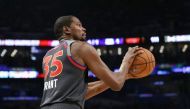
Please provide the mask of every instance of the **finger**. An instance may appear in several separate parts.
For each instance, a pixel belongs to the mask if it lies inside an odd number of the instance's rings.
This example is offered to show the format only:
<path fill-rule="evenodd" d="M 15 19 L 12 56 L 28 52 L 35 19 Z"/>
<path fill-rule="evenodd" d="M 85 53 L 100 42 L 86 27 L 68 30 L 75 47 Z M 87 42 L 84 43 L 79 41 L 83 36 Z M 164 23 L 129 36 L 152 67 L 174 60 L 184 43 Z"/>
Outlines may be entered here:
<path fill-rule="evenodd" d="M 137 46 L 131 48 L 136 49 L 139 47 Z"/>
<path fill-rule="evenodd" d="M 134 47 L 139 48 L 139 46 L 136 46 Z"/>
<path fill-rule="evenodd" d="M 134 56 L 139 55 L 145 52 L 141 50 L 140 50 L 138 52 L 137 50 L 134 54 L 136 55 Z"/>
<path fill-rule="evenodd" d="M 138 48 L 138 46 L 136 46 L 132 48 L 132 52 L 135 52 Z"/>
<path fill-rule="evenodd" d="M 141 50 L 145 49 L 142 47 L 137 48 L 140 50 Z"/>
<path fill-rule="evenodd" d="M 135 58 L 136 54 L 133 54 L 131 57 L 132 59 Z"/>
<path fill-rule="evenodd" d="M 132 49 L 132 47 L 130 47 L 129 46 L 128 51 Z"/>
<path fill-rule="evenodd" d="M 135 52 L 142 51 L 143 53 L 143 48 L 141 47 L 137 48 L 136 48 Z"/>

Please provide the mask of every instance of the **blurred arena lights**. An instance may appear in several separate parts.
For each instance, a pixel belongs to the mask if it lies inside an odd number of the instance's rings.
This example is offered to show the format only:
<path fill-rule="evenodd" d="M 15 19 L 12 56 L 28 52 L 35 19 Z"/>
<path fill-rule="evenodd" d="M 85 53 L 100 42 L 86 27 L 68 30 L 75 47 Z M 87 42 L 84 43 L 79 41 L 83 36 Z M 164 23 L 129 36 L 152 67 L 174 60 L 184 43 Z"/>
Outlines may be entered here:
<path fill-rule="evenodd" d="M 36 71 L 0 71 L 0 78 L 37 78 L 37 77 L 39 73 Z"/>
<path fill-rule="evenodd" d="M 164 96 L 167 97 L 172 97 L 177 96 L 177 93 L 164 93 Z"/>
<path fill-rule="evenodd" d="M 159 86 L 164 85 L 164 81 L 156 81 L 152 83 L 154 84 L 152 85 Z"/>
<path fill-rule="evenodd" d="M 122 55 L 122 51 L 121 47 L 118 47 L 118 55 Z"/>
<path fill-rule="evenodd" d="M 126 44 L 139 44 L 140 42 L 140 37 L 135 37 L 133 38 L 126 38 L 125 40 Z"/>
<path fill-rule="evenodd" d="M 107 45 L 120 45 L 124 44 L 124 38 L 102 38 L 100 39 L 88 39 L 87 42 L 92 45 L 96 46 Z"/>
<path fill-rule="evenodd" d="M 154 47 L 154 46 L 151 45 L 149 49 L 151 51 L 153 51 Z"/>
<path fill-rule="evenodd" d="M 160 41 L 160 40 L 159 36 L 151 36 L 150 39 L 151 43 L 159 43 Z"/>
<path fill-rule="evenodd" d="M 190 66 L 184 66 L 182 67 L 173 67 L 171 70 L 175 73 L 179 73 L 183 72 L 185 75 L 185 73 L 189 73 L 190 75 Z"/>
<path fill-rule="evenodd" d="M 165 42 L 190 42 L 190 35 L 170 35 L 172 36 L 167 35 L 165 36 L 164 37 Z"/>
<path fill-rule="evenodd" d="M 142 37 L 129 37 L 125 38 L 105 38 L 89 39 L 86 41 L 90 44 L 94 46 L 99 46 L 112 45 L 116 45 L 133 44 L 137 44 L 144 43 L 144 38 Z M 12 39 L 0 39 L 0 46 L 32 46 L 49 47 L 53 47 L 58 45 L 59 43 L 59 41 L 57 40 L 30 40 Z M 164 35 L 164 40 L 166 43 L 171 42 L 190 42 L 190 35 L 170 35 L 172 36 L 167 35 L 165 37 Z M 150 38 L 150 42 L 153 43 L 160 43 L 160 37 L 162 36 L 151 36 Z"/>
<path fill-rule="evenodd" d="M 101 49 L 98 48 L 97 51 L 98 55 L 102 56 L 101 55 Z"/>
<path fill-rule="evenodd" d="M 39 73 L 39 71 L 35 70 L 27 70 L 27 68 L 18 68 L 17 70 L 13 70 L 13 68 L 3 67 L 5 68 L 1 67 L 0 68 L 4 70 L 0 70 L 0 78 L 19 78 L 17 79 L 22 78 L 24 79 L 29 78 L 42 78 L 44 77 L 43 73 Z M 162 75 L 179 74 L 190 74 L 190 66 L 181 65 L 177 65 L 178 64 L 174 65 L 171 65 L 167 67 L 163 68 L 162 66 L 164 65 L 157 65 L 154 70 L 151 74 L 152 75 Z M 96 77 L 89 69 L 88 71 L 88 76 L 93 78 L 97 78 Z M 116 68 L 112 70 L 115 72 L 119 72 L 119 68 Z M 157 84 L 156 82 L 155 85 Z"/>
<path fill-rule="evenodd" d="M 1 57 L 4 57 L 7 51 L 8 50 L 4 49 L 3 50 L 1 53 Z"/>
<path fill-rule="evenodd" d="M 156 96 L 156 94 L 146 93 L 141 93 L 140 95 L 139 93 L 139 98 L 148 98 Z M 176 93 L 170 92 L 172 93 L 163 93 L 162 96 L 167 97 L 173 97 L 178 96 L 177 93 Z"/>
<path fill-rule="evenodd" d="M 5 96 L 7 97 L 3 97 L 3 101 L 33 101 L 41 99 L 40 98 L 36 96 L 15 96 L 17 97 L 13 96 Z"/>
<path fill-rule="evenodd" d="M 182 49 L 182 53 L 183 51 L 185 53 L 188 47 L 188 46 L 189 45 L 185 44 Z"/>
<path fill-rule="evenodd" d="M 142 93 L 144 94 L 139 94 L 139 97 L 142 98 L 153 97 L 153 94 L 147 93 Z"/>
<path fill-rule="evenodd" d="M 157 73 L 157 75 L 166 75 L 170 74 L 170 72 L 166 70 L 158 70 Z"/>
<path fill-rule="evenodd" d="M 14 49 L 11 54 L 11 57 L 15 57 L 16 53 L 17 55 L 18 50 L 16 49 Z"/>
<path fill-rule="evenodd" d="M 33 46 L 48 47 L 53 47 L 58 45 L 59 43 L 59 41 L 57 40 L 28 40 L 12 39 L 0 39 L 0 46 Z M 104 38 L 102 39 L 88 39 L 87 42 L 92 45 L 96 46 L 107 45 L 120 45 L 124 44 L 124 38 Z"/>
<path fill-rule="evenodd" d="M 159 53 L 161 53 L 161 55 L 164 51 L 164 47 L 165 49 L 164 45 L 161 45 L 160 48 Z"/>

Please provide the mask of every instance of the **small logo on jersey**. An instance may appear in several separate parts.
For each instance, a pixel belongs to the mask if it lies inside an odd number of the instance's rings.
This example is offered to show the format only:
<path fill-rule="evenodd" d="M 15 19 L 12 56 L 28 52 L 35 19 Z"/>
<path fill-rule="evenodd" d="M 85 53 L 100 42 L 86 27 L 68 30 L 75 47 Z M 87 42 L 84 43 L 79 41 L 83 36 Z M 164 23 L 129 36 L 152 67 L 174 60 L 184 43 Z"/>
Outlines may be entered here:
<path fill-rule="evenodd" d="M 56 88 L 58 79 L 55 79 L 48 81 L 44 83 L 44 90 L 48 90 L 51 89 Z"/>

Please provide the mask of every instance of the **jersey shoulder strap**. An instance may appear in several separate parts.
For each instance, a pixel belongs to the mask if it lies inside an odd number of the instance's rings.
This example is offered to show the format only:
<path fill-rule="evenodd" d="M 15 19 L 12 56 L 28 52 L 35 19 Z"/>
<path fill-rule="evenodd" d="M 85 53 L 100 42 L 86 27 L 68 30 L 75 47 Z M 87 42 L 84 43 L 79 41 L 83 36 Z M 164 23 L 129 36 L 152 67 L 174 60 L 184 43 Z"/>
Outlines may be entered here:
<path fill-rule="evenodd" d="M 61 38 L 60 43 L 63 43 L 64 47 L 66 48 L 67 56 L 71 56 L 71 45 L 74 41 L 75 43 L 75 40 L 68 40 L 62 39 Z"/>
<path fill-rule="evenodd" d="M 67 55 L 70 56 L 71 56 L 71 44 L 76 41 L 72 40 L 65 40 L 67 44 Z"/>

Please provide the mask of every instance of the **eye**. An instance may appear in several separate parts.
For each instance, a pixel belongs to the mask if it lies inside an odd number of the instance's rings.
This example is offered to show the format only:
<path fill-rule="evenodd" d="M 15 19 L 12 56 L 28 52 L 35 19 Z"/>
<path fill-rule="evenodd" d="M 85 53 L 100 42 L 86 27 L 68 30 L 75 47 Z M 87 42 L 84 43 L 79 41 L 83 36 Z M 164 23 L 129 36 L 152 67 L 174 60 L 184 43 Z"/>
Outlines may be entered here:
<path fill-rule="evenodd" d="M 82 26 L 79 22 L 78 26 L 81 27 Z"/>

